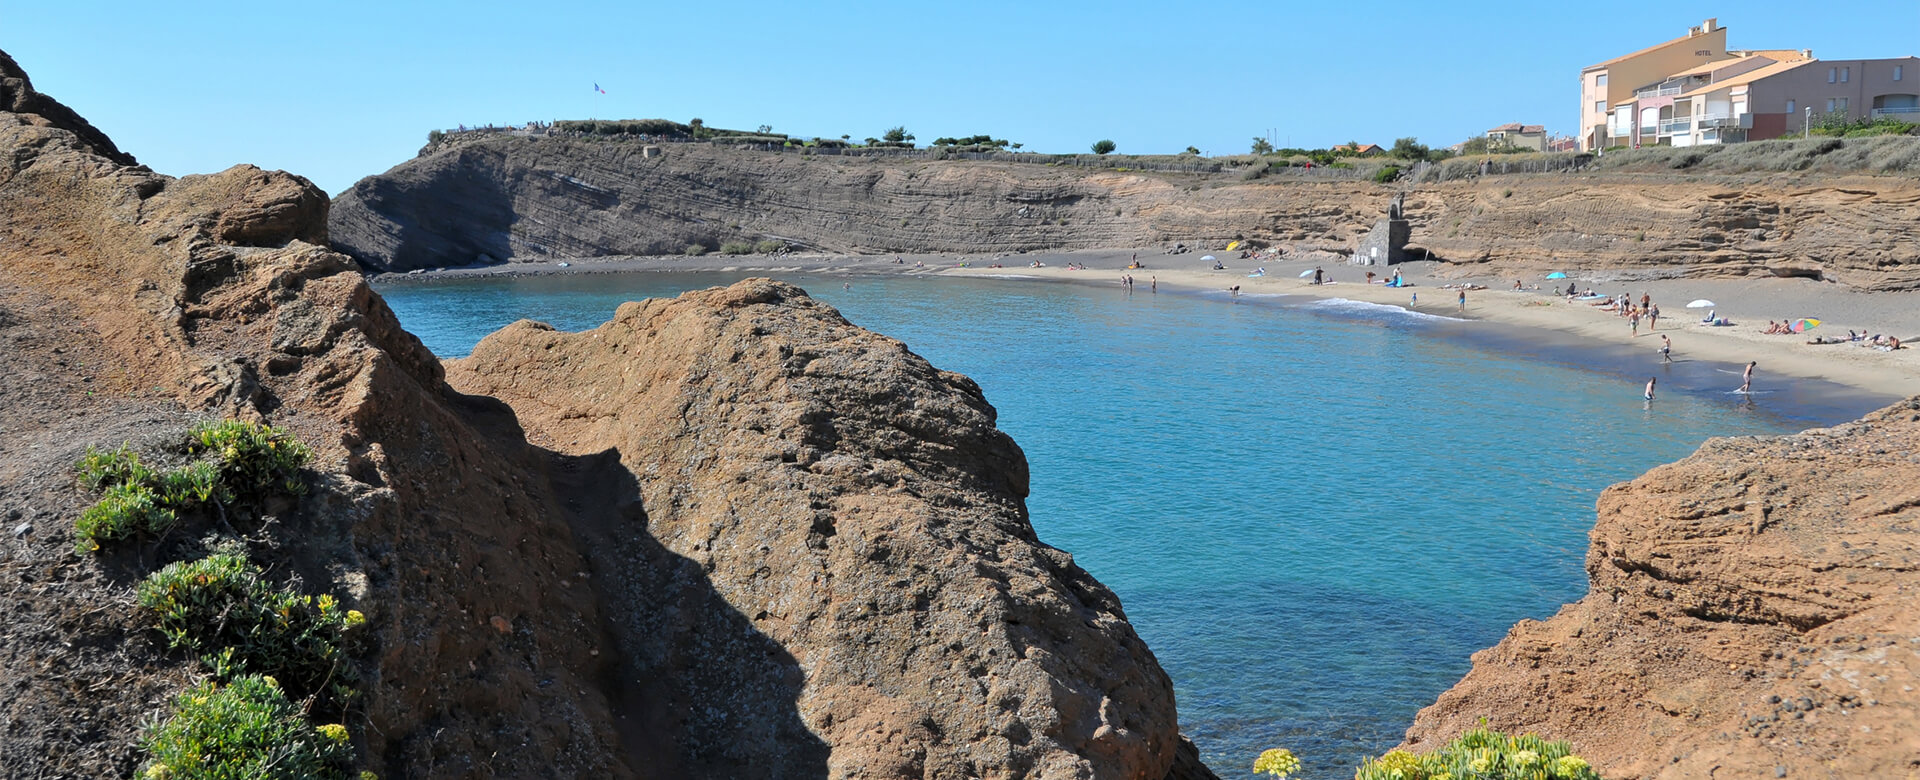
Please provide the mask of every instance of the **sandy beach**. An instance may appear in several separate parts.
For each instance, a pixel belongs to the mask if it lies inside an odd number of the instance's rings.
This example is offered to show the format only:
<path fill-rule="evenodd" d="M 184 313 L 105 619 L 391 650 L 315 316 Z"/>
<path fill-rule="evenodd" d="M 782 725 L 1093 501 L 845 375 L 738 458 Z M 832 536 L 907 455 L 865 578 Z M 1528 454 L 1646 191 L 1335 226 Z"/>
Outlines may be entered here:
<path fill-rule="evenodd" d="M 1913 293 L 1863 293 L 1808 279 L 1630 279 L 1607 272 L 1568 270 L 1569 279 L 1551 280 L 1421 261 L 1376 267 L 1239 257 L 1239 252 L 1195 251 L 1174 256 L 1155 248 L 989 256 L 947 255 L 826 256 L 822 255 L 590 258 L 445 270 L 380 278 L 385 283 L 488 276 L 690 271 L 869 275 L 893 273 L 994 276 L 1114 286 L 1131 273 L 1140 292 L 1157 282 L 1163 292 L 1222 290 L 1238 284 L 1243 294 L 1273 294 L 1346 299 L 1398 306 L 1433 314 L 1549 330 L 1602 344 L 1658 350 L 1662 333 L 1672 339 L 1674 358 L 1742 364 L 1757 361 L 1759 373 L 1821 379 L 1873 393 L 1904 397 L 1920 393 L 1920 350 L 1884 351 L 1850 344 L 1816 345 L 1805 343 L 1815 337 L 1845 337 L 1849 330 L 1920 340 L 1920 308 Z M 1655 331 L 1643 321 L 1636 336 L 1626 318 L 1563 296 L 1568 283 L 1603 294 L 1649 295 L 1663 314 Z M 1767 322 L 1816 317 L 1823 324 L 1806 334 L 1764 335 Z M 1713 300 L 1717 314 L 1735 324 L 1727 328 L 1701 325 L 1706 310 L 1684 308 L 1688 301 Z M 1411 287 L 1395 288 L 1364 282 L 1368 270 L 1387 277 L 1397 270 Z M 1443 285 L 1480 284 L 1489 289 L 1469 291 L 1464 312 L 1458 307 L 1457 292 Z M 1332 282 L 1315 286 L 1299 275 L 1320 267 Z M 1129 270 L 1126 266 L 1136 257 L 1145 268 Z M 1209 254 L 1226 267 L 1215 270 Z M 1512 290 L 1515 280 L 1530 289 Z"/>

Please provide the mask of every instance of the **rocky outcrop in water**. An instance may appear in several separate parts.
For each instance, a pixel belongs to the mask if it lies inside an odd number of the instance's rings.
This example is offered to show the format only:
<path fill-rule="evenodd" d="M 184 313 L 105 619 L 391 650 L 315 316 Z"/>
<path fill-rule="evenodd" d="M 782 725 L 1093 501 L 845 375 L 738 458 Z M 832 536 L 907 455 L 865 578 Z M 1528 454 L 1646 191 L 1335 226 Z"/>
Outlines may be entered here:
<path fill-rule="evenodd" d="M 679 557 L 766 638 L 793 653 L 798 666 L 787 687 L 804 730 L 825 742 L 816 767 L 802 763 L 786 774 L 844 777 L 994 776 L 1156 778 L 1166 774 L 1177 736 L 1169 681 L 1123 618 L 1117 599 L 1061 552 L 1038 542 L 1026 517 L 1027 472 L 1020 448 L 993 426 L 994 412 L 970 379 L 933 368 L 899 342 L 862 330 L 790 285 L 757 278 L 729 288 L 625 305 L 602 327 L 572 335 L 524 321 L 489 336 L 449 372 L 456 389 L 506 400 L 536 442 L 567 455 L 619 463 L 626 514 L 603 530 L 610 543 L 645 533 L 665 549 L 632 553 L 610 586 L 638 605 L 622 648 L 644 668 L 681 670 L 696 665 L 704 647 L 731 639 L 676 625 L 670 583 L 681 574 L 659 557 Z M 766 708 L 752 699 L 705 700 L 698 676 L 657 675 L 657 699 L 679 703 L 673 711 L 706 713 L 713 735 L 757 721 Z"/>
<path fill-rule="evenodd" d="M 1217 247 L 1237 238 L 1350 254 L 1401 187 L 1286 173 L 1248 181 L 1240 168 L 1214 174 L 1088 169 L 1002 162 L 795 154 L 694 143 L 664 144 L 664 154 L 648 156 L 640 143 L 591 138 L 488 135 L 429 147 L 421 156 L 360 182 L 335 200 L 330 225 L 335 246 L 372 271 L 391 271 L 577 256 L 680 254 L 689 244 L 774 240 L 821 251 L 998 253 L 1186 244 Z M 1791 276 L 1827 279 L 1867 290 L 1920 289 L 1920 181 L 1910 176 L 1606 172 L 1499 175 L 1405 188 L 1413 258 L 1432 256 L 1459 263 L 1461 273 L 1484 271 L 1487 262 L 1512 270 L 1592 270 L 1659 276 Z"/>
<path fill-rule="evenodd" d="M 1587 560 L 1590 593 L 1545 622 L 1521 621 L 1497 647 L 1475 654 L 1472 672 L 1418 717 L 1407 738 L 1416 750 L 1436 745 L 1485 719 L 1495 728 L 1567 739 L 1607 777 L 1910 778 L 1920 767 L 1920 594 L 1920 397 L 1844 425 L 1784 437 L 1712 439 L 1691 457 L 1604 492 Z"/>
<path fill-rule="evenodd" d="M 440 363 L 401 327 L 348 258 L 325 248 L 326 200 L 303 178 L 246 167 L 174 180 L 145 170 L 32 85 L 0 54 L 0 231 L 0 516 L 0 579 L 10 591 L 0 613 L 0 762 L 21 776 L 127 777 L 138 767 L 138 729 L 201 672 L 196 662 L 166 648 L 132 604 L 128 584 L 199 542 L 162 536 L 85 558 L 73 555 L 73 520 L 87 499 L 73 485 L 72 465 L 88 445 L 153 447 L 201 418 L 234 416 L 285 425 L 318 450 L 309 497 L 245 533 L 248 550 L 296 588 L 339 594 L 370 617 L 359 713 L 349 724 L 362 766 L 390 777 L 1162 777 L 1181 754 L 1169 684 L 1107 590 L 1034 536 L 1024 516 L 1025 463 L 972 384 L 846 323 L 792 289 L 763 284 L 622 310 L 654 312 L 672 339 L 657 356 L 576 348 L 506 362 L 587 408 L 612 395 L 636 403 L 564 440 L 550 421 L 448 386 Z M 555 334 L 522 324 L 488 342 L 500 347 Z M 461 373 L 519 388 L 477 357 Z M 660 407 L 640 406 L 630 387 L 654 387 Z M 609 386 L 608 370 L 635 383 Z"/>

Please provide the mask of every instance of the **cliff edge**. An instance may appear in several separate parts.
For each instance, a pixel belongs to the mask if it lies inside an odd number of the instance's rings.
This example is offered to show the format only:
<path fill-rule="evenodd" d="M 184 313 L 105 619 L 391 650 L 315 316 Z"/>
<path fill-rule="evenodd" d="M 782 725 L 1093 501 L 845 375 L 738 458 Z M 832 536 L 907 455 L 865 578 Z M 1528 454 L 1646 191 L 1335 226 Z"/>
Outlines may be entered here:
<path fill-rule="evenodd" d="M 1418 717 L 1406 738 L 1409 748 L 1435 746 L 1486 719 L 1492 728 L 1568 740 L 1607 777 L 1690 778 L 1696 777 L 1893 778 L 1920 774 L 1920 769 L 1920 596 L 1920 397 L 1843 425 L 1781 437 L 1712 439 L 1691 456 L 1603 492 L 1587 560 L 1590 594 L 1543 622 L 1521 621 L 1499 645 L 1476 654 L 1471 672 Z"/>
<path fill-rule="evenodd" d="M 1244 239 L 1307 251 L 1352 253 L 1398 191 L 1405 191 L 1415 256 L 1453 262 L 1457 273 L 1485 273 L 1488 263 L 1510 272 L 1596 271 L 1666 277 L 1794 277 L 1824 279 L 1867 291 L 1920 289 L 1920 178 L 1839 171 L 1582 170 L 1484 175 L 1444 182 L 1379 184 L 1337 171 L 1284 169 L 1255 179 L 1245 166 L 1212 174 L 1128 170 L 1124 157 L 1104 169 L 1000 161 L 796 153 L 698 143 L 645 144 L 608 138 L 532 137 L 490 134 L 429 146 L 420 156 L 357 183 L 334 200 L 330 224 L 334 245 L 370 271 L 385 272 L 572 257 L 682 254 L 690 244 L 717 250 L 724 242 L 773 242 L 829 253 L 932 252 L 1002 254 L 1022 251 L 1170 246 L 1176 242 L 1211 248 Z M 1801 163 L 1847 155 L 1855 142 L 1828 138 L 1797 149 Z M 1881 144 L 1911 143 L 1905 153 L 1920 156 L 1920 139 L 1878 139 Z"/>
<path fill-rule="evenodd" d="M 296 592 L 334 594 L 367 617 L 356 703 L 346 724 L 359 766 L 389 777 L 1160 777 L 1199 766 L 1176 731 L 1171 686 L 1106 589 L 1036 538 L 1025 519 L 1025 462 L 969 380 L 934 369 L 895 342 L 854 328 L 796 290 L 764 282 L 629 307 L 603 331 L 570 337 L 522 324 L 488 339 L 489 355 L 463 361 L 450 387 L 442 364 L 405 330 L 347 257 L 326 248 L 327 200 L 304 178 L 247 167 L 173 180 L 139 167 L 0 56 L 0 387 L 1 578 L 11 595 L 0 608 L 0 762 L 28 776 L 127 777 L 139 769 L 141 728 L 206 669 L 166 644 L 132 599 L 131 585 L 160 564 L 205 555 L 204 542 L 182 533 L 143 536 L 97 554 L 74 554 L 74 519 L 90 499 L 75 485 L 73 465 L 90 446 L 156 449 L 202 419 L 238 418 L 282 425 L 316 450 L 303 499 L 229 538 Z M 485 378 L 526 411 L 473 392 Z M 547 410 L 571 405 L 592 419 L 557 421 Z M 632 329 L 638 312 L 670 340 Z M 535 340 L 555 346 L 543 356 L 514 348 Z"/>

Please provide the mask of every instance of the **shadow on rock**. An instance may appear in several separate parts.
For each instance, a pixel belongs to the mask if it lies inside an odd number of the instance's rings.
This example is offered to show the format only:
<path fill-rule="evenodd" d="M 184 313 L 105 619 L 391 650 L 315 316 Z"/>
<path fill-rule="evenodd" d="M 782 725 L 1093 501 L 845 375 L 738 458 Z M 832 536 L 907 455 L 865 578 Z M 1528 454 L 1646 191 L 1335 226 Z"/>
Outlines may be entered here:
<path fill-rule="evenodd" d="M 567 511 L 592 567 L 593 590 L 603 606 L 607 632 L 623 657 L 611 667 L 619 679 L 606 681 L 616 704 L 617 724 L 630 766 L 643 778 L 694 777 L 771 778 L 827 776 L 828 746 L 802 722 L 797 705 L 805 677 L 796 659 L 720 596 L 700 564 L 669 551 L 650 534 L 639 486 L 614 449 L 581 457 L 551 453 L 556 494 L 569 497 Z"/>

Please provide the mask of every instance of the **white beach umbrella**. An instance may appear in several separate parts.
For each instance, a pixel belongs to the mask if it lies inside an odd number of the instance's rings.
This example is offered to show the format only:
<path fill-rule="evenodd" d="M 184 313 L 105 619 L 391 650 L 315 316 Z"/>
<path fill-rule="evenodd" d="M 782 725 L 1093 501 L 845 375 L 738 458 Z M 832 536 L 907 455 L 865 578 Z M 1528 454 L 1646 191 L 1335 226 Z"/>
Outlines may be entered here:
<path fill-rule="evenodd" d="M 1708 299 L 1698 299 L 1686 304 L 1686 308 L 1712 308 L 1718 305 Z"/>
<path fill-rule="evenodd" d="M 1201 258 L 1201 260 L 1206 261 L 1212 261 L 1216 259 L 1214 255 L 1206 255 Z"/>
<path fill-rule="evenodd" d="M 1305 278 L 1311 276 L 1314 272 L 1314 270 L 1310 269 L 1304 271 L 1299 274 L 1299 278 Z"/>

